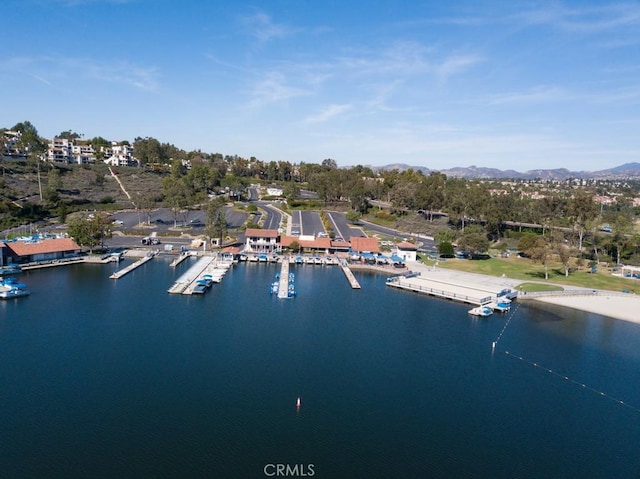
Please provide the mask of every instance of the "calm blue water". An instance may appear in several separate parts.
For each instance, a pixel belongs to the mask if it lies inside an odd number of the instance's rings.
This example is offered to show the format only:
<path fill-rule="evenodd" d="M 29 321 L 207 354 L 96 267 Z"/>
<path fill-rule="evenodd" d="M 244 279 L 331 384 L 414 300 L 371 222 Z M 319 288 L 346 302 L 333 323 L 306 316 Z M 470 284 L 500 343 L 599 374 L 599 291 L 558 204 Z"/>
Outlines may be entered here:
<path fill-rule="evenodd" d="M 557 308 L 539 309 L 519 305 L 493 355 L 490 348 L 509 316 L 494 316 L 486 320 L 469 317 L 466 306 L 386 288 L 382 275 L 358 274 L 363 289 L 352 291 L 338 267 L 295 266 L 298 298 L 280 301 L 267 293 L 278 266 L 257 264 L 239 265 L 202 298 L 166 294 L 166 290 L 188 265 L 173 270 L 160 258 L 117 281 L 107 279 L 115 266 L 83 265 L 26 273 L 20 277 L 32 290 L 31 297 L 0 303 L 0 472 L 1 477 L 92 478 L 261 478 L 267 464 L 301 465 L 319 478 L 393 477 L 594 478 L 638 478 L 640 467 L 640 326 Z M 295 409 L 296 397 L 302 398 L 302 408 Z M 620 399 L 635 407 L 624 406 L 610 398 Z M 566 379 L 531 364 L 554 370 Z"/>

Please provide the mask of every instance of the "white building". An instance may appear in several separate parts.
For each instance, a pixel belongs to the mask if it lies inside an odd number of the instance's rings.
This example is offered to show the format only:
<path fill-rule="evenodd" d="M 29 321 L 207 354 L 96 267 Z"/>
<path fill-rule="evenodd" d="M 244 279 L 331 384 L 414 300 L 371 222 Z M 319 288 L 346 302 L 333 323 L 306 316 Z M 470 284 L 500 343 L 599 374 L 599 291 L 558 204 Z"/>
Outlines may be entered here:
<path fill-rule="evenodd" d="M 117 166 L 121 167 L 128 166 L 139 166 L 138 162 L 133 155 L 134 150 L 133 146 L 125 144 L 119 144 L 113 141 L 111 147 L 106 150 L 106 158 L 104 162 L 111 166 Z"/>
<path fill-rule="evenodd" d="M 245 244 L 244 251 L 256 253 L 270 253 L 277 252 L 281 249 L 278 240 L 279 234 L 277 230 L 263 229 L 256 229 L 246 228 L 245 235 L 246 240 Z"/>
<path fill-rule="evenodd" d="M 64 138 L 55 138 L 49 142 L 46 156 L 46 160 L 53 163 L 73 163 L 72 146 L 72 142 Z"/>
<path fill-rule="evenodd" d="M 20 151 L 17 146 L 21 136 L 21 132 L 17 131 L 12 131 L 8 130 L 4 132 L 4 142 L 2 146 L 2 157 L 10 159 L 8 158 L 20 159 L 26 157 L 25 153 Z"/>
<path fill-rule="evenodd" d="M 80 164 L 85 164 L 94 163 L 96 159 L 92 144 L 74 144 L 72 147 L 72 154 L 74 158 L 74 162 Z"/>
<path fill-rule="evenodd" d="M 414 244 L 409 242 L 400 242 L 395 245 L 395 254 L 405 262 L 410 261 L 414 262 L 417 261 L 417 251 L 418 247 Z"/>

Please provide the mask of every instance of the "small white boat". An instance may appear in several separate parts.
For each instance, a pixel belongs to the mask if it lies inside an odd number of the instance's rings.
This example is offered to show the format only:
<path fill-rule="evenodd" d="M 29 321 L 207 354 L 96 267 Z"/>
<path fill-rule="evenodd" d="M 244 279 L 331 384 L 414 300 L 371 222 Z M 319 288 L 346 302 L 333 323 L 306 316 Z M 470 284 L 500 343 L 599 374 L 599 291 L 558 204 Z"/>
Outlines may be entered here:
<path fill-rule="evenodd" d="M 493 313 L 493 309 L 489 306 L 485 305 L 481 305 L 468 311 L 469 314 L 476 316 L 485 317 L 489 316 Z"/>
<path fill-rule="evenodd" d="M 511 306 L 511 302 L 507 300 L 508 301 L 498 300 L 500 301 L 490 303 L 489 306 L 495 311 L 504 313 L 509 311 Z"/>
<path fill-rule="evenodd" d="M 30 293 L 24 284 L 18 282 L 12 279 L 8 279 L 4 280 L 0 277 L 0 299 L 10 299 L 19 297 L 28 296 Z"/>

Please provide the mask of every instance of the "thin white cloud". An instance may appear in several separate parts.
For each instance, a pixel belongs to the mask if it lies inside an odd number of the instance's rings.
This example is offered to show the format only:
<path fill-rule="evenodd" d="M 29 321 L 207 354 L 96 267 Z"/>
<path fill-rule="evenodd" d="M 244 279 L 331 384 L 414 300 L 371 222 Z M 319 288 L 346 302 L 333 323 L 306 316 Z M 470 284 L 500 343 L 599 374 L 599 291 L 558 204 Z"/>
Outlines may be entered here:
<path fill-rule="evenodd" d="M 262 44 L 266 43 L 272 40 L 287 37 L 295 31 L 294 29 L 286 25 L 274 22 L 270 15 L 260 11 L 251 15 L 245 16 L 241 18 L 241 22 L 245 28 L 246 32 L 255 38 Z"/>
<path fill-rule="evenodd" d="M 551 102 L 563 101 L 571 99 L 576 96 L 569 93 L 561 88 L 553 86 L 537 86 L 524 91 L 516 91 L 493 95 L 487 99 L 487 104 L 492 105 L 523 104 L 533 104 Z"/>
<path fill-rule="evenodd" d="M 132 3 L 138 0 L 52 0 L 56 3 L 64 7 L 74 7 L 83 6 L 102 3 L 107 4 L 115 4 L 115 5 Z"/>
<path fill-rule="evenodd" d="M 253 85 L 251 93 L 252 99 L 249 105 L 251 107 L 260 107 L 272 104 L 287 102 L 292 99 L 313 94 L 311 89 L 295 87 L 288 84 L 284 75 L 280 72 L 270 72 Z"/>
<path fill-rule="evenodd" d="M 98 80 L 104 82 L 127 85 L 141 90 L 154 91 L 159 87 L 157 68 L 146 67 L 119 60 L 111 61 L 107 60 L 99 61 L 87 58 L 63 57 L 15 57 L 7 60 L 1 69 L 26 74 L 44 83 L 51 85 L 57 80 L 62 82 L 67 81 L 69 77 L 84 79 Z"/>
<path fill-rule="evenodd" d="M 640 3 L 628 3 L 606 4 L 600 6 L 574 7 L 569 8 L 559 4 L 546 4 L 541 7 L 517 13 L 512 17 L 528 24 L 547 24 L 566 31 L 589 33 L 618 29 L 640 24 Z"/>
<path fill-rule="evenodd" d="M 304 121 L 307 123 L 322 123 L 332 119 L 345 113 L 352 109 L 352 105 L 348 104 L 333 104 L 328 106 L 321 111 L 317 114 L 306 118 Z"/>
<path fill-rule="evenodd" d="M 441 63 L 434 66 L 434 70 L 437 77 L 440 82 L 445 82 L 450 77 L 456 75 L 469 68 L 483 61 L 482 57 L 475 55 L 454 55 L 444 59 Z"/>
<path fill-rule="evenodd" d="M 41 82 L 47 85 L 51 86 L 52 84 L 51 82 L 44 78 L 38 75 L 33 74 L 32 77 Z"/>

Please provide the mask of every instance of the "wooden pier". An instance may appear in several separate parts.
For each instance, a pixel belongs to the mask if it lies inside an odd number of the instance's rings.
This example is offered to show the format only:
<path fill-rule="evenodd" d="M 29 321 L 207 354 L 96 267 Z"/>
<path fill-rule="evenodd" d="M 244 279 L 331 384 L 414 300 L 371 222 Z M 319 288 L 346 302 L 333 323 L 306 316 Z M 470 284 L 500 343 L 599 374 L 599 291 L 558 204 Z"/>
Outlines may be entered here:
<path fill-rule="evenodd" d="M 110 275 L 110 279 L 118 279 L 122 277 L 147 262 L 154 258 L 157 252 L 148 253 L 137 261 L 122 269 Z"/>
<path fill-rule="evenodd" d="M 350 270 L 346 261 L 341 261 L 340 265 L 344 273 L 352 288 L 353 289 L 360 289 L 361 287 L 360 285 L 353 274 L 354 273 Z"/>

